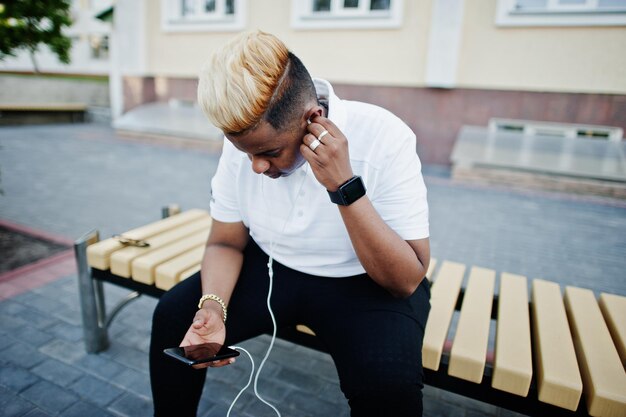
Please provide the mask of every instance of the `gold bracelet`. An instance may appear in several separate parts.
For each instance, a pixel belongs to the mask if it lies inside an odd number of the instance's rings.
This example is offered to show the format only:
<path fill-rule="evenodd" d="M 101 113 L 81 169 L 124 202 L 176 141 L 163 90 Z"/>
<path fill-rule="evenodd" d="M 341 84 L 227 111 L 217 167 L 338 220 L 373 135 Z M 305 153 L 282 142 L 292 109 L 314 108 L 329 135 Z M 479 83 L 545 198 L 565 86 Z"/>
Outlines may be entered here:
<path fill-rule="evenodd" d="M 220 304 L 223 314 L 223 321 L 225 324 L 227 317 L 227 309 L 226 305 L 222 299 L 218 296 L 214 294 L 204 294 L 199 301 L 198 305 L 198 309 L 202 309 L 203 304 L 207 300 L 211 300 L 215 301 Z"/>

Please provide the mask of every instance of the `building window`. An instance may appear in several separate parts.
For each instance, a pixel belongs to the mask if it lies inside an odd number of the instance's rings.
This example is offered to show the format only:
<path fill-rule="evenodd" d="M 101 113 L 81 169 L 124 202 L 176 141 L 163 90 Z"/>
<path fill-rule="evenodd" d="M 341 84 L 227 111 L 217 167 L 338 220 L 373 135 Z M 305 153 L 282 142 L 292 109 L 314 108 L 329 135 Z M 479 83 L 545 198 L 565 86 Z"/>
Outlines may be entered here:
<path fill-rule="evenodd" d="M 238 31 L 244 29 L 245 25 L 245 0 L 162 0 L 162 24 L 163 30 L 172 32 L 179 31 Z"/>
<path fill-rule="evenodd" d="M 371 28 L 397 28 L 401 26 L 402 10 L 402 0 L 292 0 L 292 26 L 297 29 L 348 29 Z"/>
<path fill-rule="evenodd" d="M 626 0 L 498 0 L 496 19 L 496 24 L 503 26 L 603 26 L 626 25 Z"/>
<path fill-rule="evenodd" d="M 90 54 L 92 59 L 105 59 L 105 60 L 109 58 L 109 36 L 97 34 L 88 36 L 90 48 L 91 54 Z"/>

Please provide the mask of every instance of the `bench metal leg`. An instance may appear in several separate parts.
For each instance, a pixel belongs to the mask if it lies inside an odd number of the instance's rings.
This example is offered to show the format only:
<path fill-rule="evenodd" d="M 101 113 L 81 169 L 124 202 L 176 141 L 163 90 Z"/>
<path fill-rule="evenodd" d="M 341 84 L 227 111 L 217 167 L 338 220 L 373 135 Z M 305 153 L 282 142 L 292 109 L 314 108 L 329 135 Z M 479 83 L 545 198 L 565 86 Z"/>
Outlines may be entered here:
<path fill-rule="evenodd" d="M 86 349 L 88 353 L 94 353 L 107 349 L 109 345 L 106 323 L 106 309 L 102 281 L 97 281 L 92 279 L 90 267 L 87 262 L 87 247 L 91 244 L 95 243 L 100 240 L 98 231 L 91 231 L 76 241 L 74 245 L 76 261 L 77 261 L 79 293 L 85 344 Z"/>
<path fill-rule="evenodd" d="M 107 329 L 113 320 L 122 309 L 124 307 L 134 300 L 140 297 L 142 295 L 138 291 L 134 291 L 130 293 L 116 305 L 106 319 L 105 326 Z M 100 284 L 103 283 L 99 280 Z"/>
<path fill-rule="evenodd" d="M 87 261 L 87 247 L 99 241 L 99 234 L 96 229 L 79 238 L 74 244 L 75 256 L 77 264 L 80 302 L 85 346 L 88 353 L 95 353 L 105 350 L 109 347 L 108 328 L 112 321 L 123 308 L 131 302 L 142 295 L 136 291 L 130 293 L 125 297 L 112 309 L 107 317 L 103 284 L 101 280 L 93 279 L 91 271 Z M 174 204 L 162 208 L 162 217 L 165 218 L 180 212 L 179 206 Z"/>
<path fill-rule="evenodd" d="M 140 293 L 136 291 L 130 293 L 115 306 L 107 317 L 104 289 L 102 280 L 93 279 L 90 267 L 87 262 L 87 247 L 99 241 L 99 235 L 97 231 L 91 231 L 76 241 L 74 245 L 78 270 L 79 292 L 85 346 L 88 353 L 96 353 L 105 350 L 109 347 L 108 328 L 113 320 L 122 309 L 132 301 L 140 297 Z"/>

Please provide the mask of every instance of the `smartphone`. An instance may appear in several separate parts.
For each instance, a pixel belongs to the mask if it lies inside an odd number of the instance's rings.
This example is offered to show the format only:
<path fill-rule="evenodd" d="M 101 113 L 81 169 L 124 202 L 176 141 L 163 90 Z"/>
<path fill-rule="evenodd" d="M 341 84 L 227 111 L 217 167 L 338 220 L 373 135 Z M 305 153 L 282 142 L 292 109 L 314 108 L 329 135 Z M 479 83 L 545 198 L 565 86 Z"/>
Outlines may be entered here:
<path fill-rule="evenodd" d="M 204 343 L 206 344 L 193 345 L 182 347 L 177 347 L 165 349 L 164 353 L 190 366 L 208 362 L 211 362 L 238 356 L 240 355 L 240 352 L 217 343 Z"/>

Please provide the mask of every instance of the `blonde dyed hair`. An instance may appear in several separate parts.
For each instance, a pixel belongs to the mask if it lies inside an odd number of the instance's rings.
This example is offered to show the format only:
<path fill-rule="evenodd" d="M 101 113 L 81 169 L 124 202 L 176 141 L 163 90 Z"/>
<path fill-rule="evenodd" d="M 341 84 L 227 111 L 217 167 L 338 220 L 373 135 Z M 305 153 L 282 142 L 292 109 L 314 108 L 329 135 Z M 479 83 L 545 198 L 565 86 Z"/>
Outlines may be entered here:
<path fill-rule="evenodd" d="M 283 42 L 273 35 L 260 31 L 242 33 L 223 46 L 206 62 L 199 76 L 198 101 L 204 113 L 213 124 L 225 133 L 236 134 L 252 129 L 257 125 L 282 89 L 285 76 L 289 72 L 290 54 Z"/>

